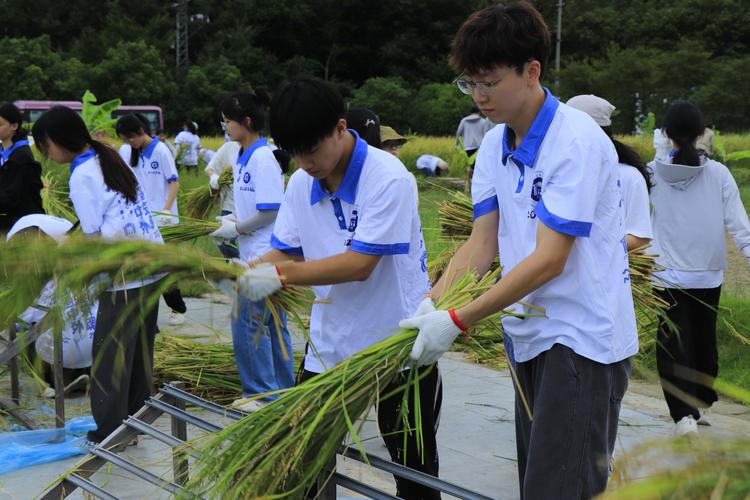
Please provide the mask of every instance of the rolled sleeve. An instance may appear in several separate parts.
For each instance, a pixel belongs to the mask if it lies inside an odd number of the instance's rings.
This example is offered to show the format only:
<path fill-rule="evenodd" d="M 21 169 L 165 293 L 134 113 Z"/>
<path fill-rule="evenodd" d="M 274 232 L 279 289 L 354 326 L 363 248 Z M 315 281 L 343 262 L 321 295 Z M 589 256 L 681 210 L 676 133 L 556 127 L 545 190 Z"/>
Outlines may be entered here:
<path fill-rule="evenodd" d="M 492 156 L 487 153 L 488 149 L 485 147 L 480 147 L 476 159 L 474 171 L 471 184 L 471 192 L 473 207 L 473 220 L 499 209 L 499 205 L 497 197 L 493 172 L 493 167 Z"/>
<path fill-rule="evenodd" d="M 284 177 L 279 165 L 270 149 L 263 148 L 262 156 L 254 174 L 255 184 L 256 210 L 276 210 L 280 207 L 284 193 Z"/>
<path fill-rule="evenodd" d="M 272 236 L 271 237 L 271 246 L 275 249 L 291 255 L 303 255 L 301 236 L 297 219 L 295 216 L 295 212 L 300 209 L 296 202 L 299 198 L 295 184 L 299 189 L 301 182 L 290 182 L 289 187 L 283 197 L 275 222 Z"/>

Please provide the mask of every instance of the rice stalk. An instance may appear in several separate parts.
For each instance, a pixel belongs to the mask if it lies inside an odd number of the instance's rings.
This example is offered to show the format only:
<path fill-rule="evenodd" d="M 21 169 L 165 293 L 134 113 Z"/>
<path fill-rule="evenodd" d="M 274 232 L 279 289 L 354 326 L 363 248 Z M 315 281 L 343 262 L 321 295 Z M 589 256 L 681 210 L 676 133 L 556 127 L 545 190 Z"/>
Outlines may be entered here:
<path fill-rule="evenodd" d="M 389 384 L 409 361 L 409 353 L 417 334 L 417 330 L 401 330 L 390 337 L 358 353 L 323 373 L 297 386 L 281 391 L 280 397 L 241 420 L 216 433 L 202 437 L 190 445 L 200 445 L 201 453 L 187 489 L 195 494 L 213 498 L 298 497 L 303 495 L 339 448 L 347 433 L 351 433 L 358 444 L 357 431 L 354 425 L 377 400 L 379 388 Z M 438 303 L 440 308 L 461 307 L 495 284 L 499 270 L 478 280 L 467 272 Z M 418 370 L 410 370 L 410 375 L 415 382 Z M 419 436 L 420 428 L 413 429 Z"/>
<path fill-rule="evenodd" d="M 185 202 L 184 206 L 187 213 L 190 217 L 198 219 L 209 219 L 219 212 L 220 193 L 222 188 L 231 187 L 233 182 L 233 178 L 232 169 L 228 167 L 221 172 L 219 180 L 219 190 L 214 190 L 206 184 L 189 190 L 185 195 Z"/>
<path fill-rule="evenodd" d="M 160 231 L 164 241 L 175 242 L 182 242 L 191 241 L 210 234 L 218 229 L 222 225 L 217 221 L 210 221 L 183 216 L 179 216 L 179 224 L 168 225 L 160 227 Z"/>
<path fill-rule="evenodd" d="M 70 201 L 68 190 L 63 186 L 59 185 L 59 180 L 48 173 L 42 175 L 43 188 L 40 193 L 44 210 L 48 214 L 57 216 L 73 222 L 78 219 Z"/>

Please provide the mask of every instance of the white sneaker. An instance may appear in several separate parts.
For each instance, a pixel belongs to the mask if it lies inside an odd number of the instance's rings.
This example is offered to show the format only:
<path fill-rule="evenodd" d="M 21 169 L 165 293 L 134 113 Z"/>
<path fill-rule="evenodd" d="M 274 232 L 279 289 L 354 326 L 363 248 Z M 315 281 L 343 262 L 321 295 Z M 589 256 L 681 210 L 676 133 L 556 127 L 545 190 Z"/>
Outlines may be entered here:
<path fill-rule="evenodd" d="M 183 314 L 175 312 L 176 311 L 171 311 L 169 320 L 169 324 L 175 326 L 181 325 L 185 323 L 185 318 Z"/>
<path fill-rule="evenodd" d="M 700 416 L 697 422 L 697 425 L 706 426 L 710 426 L 712 425 L 710 419 L 710 410 L 711 409 L 708 408 L 704 409 L 700 409 L 699 412 Z"/>
<path fill-rule="evenodd" d="M 684 417 L 677 422 L 673 430 L 673 436 L 678 437 L 690 435 L 696 436 L 698 433 L 697 423 L 692 415 Z"/>
<path fill-rule="evenodd" d="M 249 402 L 246 398 L 242 398 L 234 401 L 231 405 L 232 408 L 238 410 L 248 413 L 251 413 L 260 409 L 265 406 L 268 402 L 257 400 L 249 400 Z"/>

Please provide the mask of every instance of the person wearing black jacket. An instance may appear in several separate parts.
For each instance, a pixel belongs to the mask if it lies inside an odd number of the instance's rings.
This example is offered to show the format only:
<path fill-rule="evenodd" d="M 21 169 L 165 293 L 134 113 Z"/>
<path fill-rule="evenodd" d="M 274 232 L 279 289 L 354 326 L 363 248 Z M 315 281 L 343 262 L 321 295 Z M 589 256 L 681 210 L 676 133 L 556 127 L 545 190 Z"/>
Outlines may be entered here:
<path fill-rule="evenodd" d="M 12 226 L 23 216 L 36 213 L 45 213 L 42 204 L 40 192 L 43 186 L 41 179 L 41 164 L 35 160 L 26 138 L 28 133 L 22 126 L 23 119 L 20 110 L 11 103 L 0 104 L 0 141 L 2 145 L 0 149 L 0 234 L 7 233 Z"/>

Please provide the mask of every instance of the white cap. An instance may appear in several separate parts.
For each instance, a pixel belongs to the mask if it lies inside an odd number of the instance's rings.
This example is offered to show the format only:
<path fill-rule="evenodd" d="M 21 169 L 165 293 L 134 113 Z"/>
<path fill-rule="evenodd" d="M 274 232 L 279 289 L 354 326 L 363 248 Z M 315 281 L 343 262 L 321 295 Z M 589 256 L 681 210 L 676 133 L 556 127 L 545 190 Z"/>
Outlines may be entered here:
<path fill-rule="evenodd" d="M 40 214 L 31 214 L 20 218 L 11 228 L 7 235 L 6 240 L 8 240 L 17 233 L 25 229 L 32 227 L 37 227 L 47 235 L 59 242 L 61 241 L 66 234 L 73 226 L 71 222 L 65 219 L 50 215 Z"/>
<path fill-rule="evenodd" d="M 611 125 L 611 114 L 616 108 L 606 100 L 594 95 L 590 94 L 588 95 L 581 95 L 575 96 L 568 100 L 566 104 L 574 108 L 584 112 L 591 116 L 598 125 L 603 127 Z"/>

